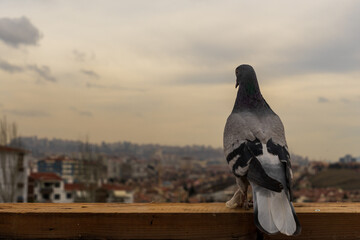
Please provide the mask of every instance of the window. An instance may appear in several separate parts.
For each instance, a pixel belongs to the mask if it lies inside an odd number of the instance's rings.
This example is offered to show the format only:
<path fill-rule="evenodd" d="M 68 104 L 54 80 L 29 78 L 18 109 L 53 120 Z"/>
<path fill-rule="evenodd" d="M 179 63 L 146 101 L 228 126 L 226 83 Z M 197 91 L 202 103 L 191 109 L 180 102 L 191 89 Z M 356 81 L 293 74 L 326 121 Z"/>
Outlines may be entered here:
<path fill-rule="evenodd" d="M 44 185 L 46 187 L 51 187 L 52 185 L 53 184 L 49 182 L 45 182 Z"/>
<path fill-rule="evenodd" d="M 59 188 L 60 186 L 60 182 L 56 182 L 55 185 L 56 188 Z"/>
<path fill-rule="evenodd" d="M 21 153 L 18 157 L 17 165 L 17 169 L 19 172 L 23 172 L 24 170 L 23 163 L 24 165 L 24 155 L 22 154 Z"/>
<path fill-rule="evenodd" d="M 20 182 L 21 183 L 17 183 L 17 187 L 18 189 L 22 189 L 24 186 L 24 184 Z"/>
<path fill-rule="evenodd" d="M 71 199 L 72 197 L 72 193 L 67 193 L 66 196 L 67 199 Z"/>
<path fill-rule="evenodd" d="M 60 200 L 60 194 L 55 194 L 54 197 L 55 200 Z"/>
<path fill-rule="evenodd" d="M 50 200 L 50 194 L 43 194 L 42 197 L 44 200 Z"/>

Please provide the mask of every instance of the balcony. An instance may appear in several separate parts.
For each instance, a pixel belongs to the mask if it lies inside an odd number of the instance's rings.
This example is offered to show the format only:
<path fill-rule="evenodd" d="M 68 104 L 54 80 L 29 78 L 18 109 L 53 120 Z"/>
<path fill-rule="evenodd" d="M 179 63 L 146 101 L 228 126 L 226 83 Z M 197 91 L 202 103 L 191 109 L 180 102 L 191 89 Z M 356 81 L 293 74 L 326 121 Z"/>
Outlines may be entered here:
<path fill-rule="evenodd" d="M 40 189 L 40 193 L 42 194 L 51 195 L 49 194 L 53 193 L 53 188 L 51 187 L 43 187 L 41 188 Z"/>
<path fill-rule="evenodd" d="M 27 203 L 25 204 L 0 204 L 0 238 L 11 239 L 15 238 L 28 239 L 42 238 L 49 239 L 187 239 L 254 239 L 256 235 L 256 229 L 253 223 L 253 210 L 227 209 L 223 203 L 190 204 L 178 203 L 121 204 L 117 203 L 106 204 L 100 203 L 53 204 L 49 203 Z M 360 239 L 360 203 L 309 203 L 305 204 L 294 204 L 303 229 L 300 236 L 292 238 L 280 235 L 265 236 L 265 239 Z"/>

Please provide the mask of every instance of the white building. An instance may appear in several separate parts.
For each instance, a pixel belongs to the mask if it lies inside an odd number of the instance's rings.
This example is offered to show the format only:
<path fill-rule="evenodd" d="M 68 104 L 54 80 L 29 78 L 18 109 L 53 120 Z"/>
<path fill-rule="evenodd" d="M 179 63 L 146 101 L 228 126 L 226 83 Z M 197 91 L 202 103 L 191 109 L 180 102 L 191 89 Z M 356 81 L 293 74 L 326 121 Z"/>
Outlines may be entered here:
<path fill-rule="evenodd" d="M 124 161 L 122 158 L 114 157 L 112 158 L 107 159 L 107 178 L 110 179 L 120 179 L 121 175 L 121 167 Z"/>
<path fill-rule="evenodd" d="M 27 191 L 28 183 L 27 174 L 28 158 L 26 155 L 28 152 L 22 149 L 12 147 L 4 146 L 0 146 L 0 202 L 27 202 Z"/>
<path fill-rule="evenodd" d="M 72 198 L 73 202 L 87 202 L 90 197 L 89 192 L 88 192 L 86 187 L 85 184 L 79 183 L 66 183 L 65 186 L 65 191 L 68 198 Z"/>
<path fill-rule="evenodd" d="M 134 201 L 134 195 L 132 192 L 128 192 L 124 190 L 114 190 L 109 192 L 109 196 L 107 200 L 107 202 L 111 202 L 126 203 L 133 203 Z"/>
<path fill-rule="evenodd" d="M 74 202 L 74 198 L 73 194 L 69 193 L 70 192 L 65 191 L 65 184 L 63 180 L 60 176 L 55 173 L 43 172 L 39 172 L 37 173 L 31 173 L 29 179 L 29 199 L 34 202 L 42 202 L 65 203 L 69 203 Z"/>
<path fill-rule="evenodd" d="M 106 193 L 106 198 L 104 202 L 108 202 L 129 203 L 133 203 L 134 201 L 134 193 L 131 187 L 120 184 L 102 184 L 101 189 L 105 190 L 107 194 Z"/>

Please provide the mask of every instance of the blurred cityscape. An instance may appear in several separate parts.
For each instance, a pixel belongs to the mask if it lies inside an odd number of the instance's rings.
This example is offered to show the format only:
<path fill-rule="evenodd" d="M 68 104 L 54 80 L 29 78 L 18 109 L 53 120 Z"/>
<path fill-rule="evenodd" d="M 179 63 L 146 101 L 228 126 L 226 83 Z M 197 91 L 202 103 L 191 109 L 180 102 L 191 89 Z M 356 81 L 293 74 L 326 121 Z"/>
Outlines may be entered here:
<path fill-rule="evenodd" d="M 0 173 L 1 183 L 0 196 L 1 202 L 53 202 L 57 203 L 80 202 L 122 202 L 126 203 L 167 202 L 224 202 L 230 199 L 236 188 L 234 176 L 230 172 L 223 155 L 222 149 L 200 146 L 177 147 L 154 145 L 140 145 L 127 142 L 92 144 L 87 141 L 71 141 L 56 139 L 39 139 L 35 137 L 20 138 L 21 147 L 14 146 L 14 141 L 7 146 L 0 146 Z M 294 175 L 294 190 L 295 202 L 339 202 L 360 201 L 360 159 L 347 155 L 333 163 L 318 161 L 312 161 L 305 157 L 292 154 L 292 164 Z"/>

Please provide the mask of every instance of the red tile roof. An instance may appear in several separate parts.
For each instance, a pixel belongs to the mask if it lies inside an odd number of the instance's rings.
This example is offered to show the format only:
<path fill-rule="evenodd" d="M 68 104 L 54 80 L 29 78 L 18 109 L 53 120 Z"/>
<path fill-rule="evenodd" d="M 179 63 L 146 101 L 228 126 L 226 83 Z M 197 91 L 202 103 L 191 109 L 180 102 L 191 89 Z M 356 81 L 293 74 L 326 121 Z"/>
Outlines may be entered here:
<path fill-rule="evenodd" d="M 0 152 L 12 152 L 21 153 L 25 154 L 30 152 L 23 149 L 17 148 L 6 146 L 0 145 Z"/>
<path fill-rule="evenodd" d="M 74 161 L 73 159 L 66 155 L 56 155 L 52 156 L 48 156 L 40 160 L 47 161 Z"/>
<path fill-rule="evenodd" d="M 36 173 L 32 173 L 30 174 L 30 178 L 32 178 L 36 180 L 42 180 L 40 181 L 49 180 L 62 180 L 62 178 L 58 175 L 56 173 L 48 172 L 40 172 Z"/>
<path fill-rule="evenodd" d="M 66 191 L 82 190 L 85 190 L 86 189 L 84 184 L 78 183 L 66 183 L 64 187 Z"/>

